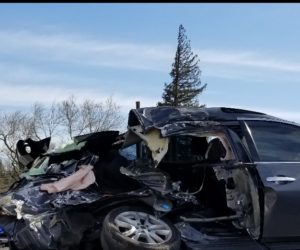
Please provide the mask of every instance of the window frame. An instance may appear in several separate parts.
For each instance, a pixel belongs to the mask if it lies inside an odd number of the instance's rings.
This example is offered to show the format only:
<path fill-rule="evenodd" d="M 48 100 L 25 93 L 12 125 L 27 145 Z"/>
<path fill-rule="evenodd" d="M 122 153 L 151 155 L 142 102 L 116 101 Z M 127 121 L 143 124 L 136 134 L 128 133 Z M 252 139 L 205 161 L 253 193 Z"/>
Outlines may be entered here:
<path fill-rule="evenodd" d="M 210 136 L 221 138 L 225 138 L 228 147 L 229 146 L 230 147 L 233 158 L 234 158 L 233 161 L 238 162 L 239 160 L 239 155 L 237 152 L 233 141 L 227 127 L 225 125 L 224 129 L 220 130 L 221 129 L 215 130 L 214 129 L 203 132 L 191 131 L 187 131 L 183 133 L 181 133 L 175 134 L 169 137 L 185 136 L 200 137 L 206 137 L 206 138 Z M 170 146 L 169 144 L 169 149 L 167 150 L 170 150 Z M 166 156 L 165 156 L 163 160 L 162 160 L 163 162 Z M 224 144 L 223 140 L 222 143 Z M 171 144 L 171 139 L 170 142 Z M 224 146 L 226 149 L 225 145 Z"/>
<path fill-rule="evenodd" d="M 257 118 L 259 119 L 240 119 L 242 129 L 245 136 L 248 147 L 250 152 L 252 156 L 252 160 L 255 162 L 266 163 L 300 163 L 300 159 L 299 161 L 290 161 L 286 160 L 282 161 L 276 160 L 278 161 L 263 161 L 259 155 L 259 151 L 252 133 L 251 126 L 249 126 L 248 122 L 255 122 L 255 121 L 259 122 L 274 123 L 286 125 L 294 127 L 297 127 L 300 131 L 300 125 L 296 123 L 285 121 L 269 119 L 261 119 Z"/>

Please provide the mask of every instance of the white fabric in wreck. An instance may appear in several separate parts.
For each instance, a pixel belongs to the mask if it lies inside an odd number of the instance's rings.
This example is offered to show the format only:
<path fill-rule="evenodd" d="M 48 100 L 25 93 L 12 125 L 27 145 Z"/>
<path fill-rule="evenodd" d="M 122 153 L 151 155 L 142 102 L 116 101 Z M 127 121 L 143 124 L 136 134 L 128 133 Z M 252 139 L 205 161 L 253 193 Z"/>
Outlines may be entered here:
<path fill-rule="evenodd" d="M 78 171 L 67 177 L 63 178 L 58 181 L 41 185 L 40 189 L 49 193 L 55 193 L 64 191 L 69 190 L 81 190 L 86 188 L 95 182 L 96 180 L 94 173 L 92 170 L 94 166 L 88 165 L 82 165 Z"/>

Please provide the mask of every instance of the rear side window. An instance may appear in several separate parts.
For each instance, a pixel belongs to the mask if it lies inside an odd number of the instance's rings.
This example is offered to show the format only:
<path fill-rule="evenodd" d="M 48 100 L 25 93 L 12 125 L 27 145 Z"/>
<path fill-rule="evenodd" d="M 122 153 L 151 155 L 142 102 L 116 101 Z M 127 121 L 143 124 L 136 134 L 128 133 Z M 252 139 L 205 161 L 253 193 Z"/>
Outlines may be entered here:
<path fill-rule="evenodd" d="M 257 149 L 259 157 L 261 161 L 267 161 L 296 162 L 300 162 L 300 127 L 292 125 L 275 122 L 259 121 L 249 121 L 245 123 L 247 124 L 252 134 L 253 139 Z"/>

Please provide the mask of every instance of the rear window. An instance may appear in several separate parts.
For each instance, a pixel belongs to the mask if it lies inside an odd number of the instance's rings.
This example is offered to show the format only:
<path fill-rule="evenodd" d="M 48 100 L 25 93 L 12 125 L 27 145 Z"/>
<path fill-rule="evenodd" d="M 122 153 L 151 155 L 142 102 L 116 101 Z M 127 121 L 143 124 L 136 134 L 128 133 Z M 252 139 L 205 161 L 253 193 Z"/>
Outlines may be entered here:
<path fill-rule="evenodd" d="M 247 124 L 252 134 L 258 153 L 260 160 L 263 161 L 300 162 L 300 127 L 292 125 L 275 122 L 259 121 L 248 121 Z"/>

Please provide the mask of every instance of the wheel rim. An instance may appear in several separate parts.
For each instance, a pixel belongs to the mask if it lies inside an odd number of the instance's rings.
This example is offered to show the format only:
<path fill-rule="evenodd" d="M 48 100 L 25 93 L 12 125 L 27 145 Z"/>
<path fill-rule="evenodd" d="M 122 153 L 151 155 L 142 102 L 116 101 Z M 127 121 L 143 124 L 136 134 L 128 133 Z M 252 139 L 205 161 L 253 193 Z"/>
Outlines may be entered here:
<path fill-rule="evenodd" d="M 140 242 L 147 244 L 160 244 L 165 242 L 169 240 L 172 236 L 172 232 L 169 226 L 163 221 L 149 214 L 142 212 L 130 211 L 120 213 L 115 219 L 114 222 L 118 229 L 121 234 L 125 236 L 130 238 L 135 241 Z"/>

